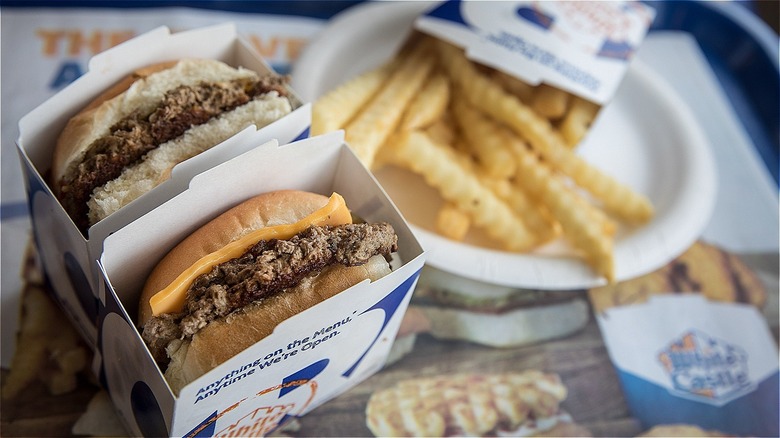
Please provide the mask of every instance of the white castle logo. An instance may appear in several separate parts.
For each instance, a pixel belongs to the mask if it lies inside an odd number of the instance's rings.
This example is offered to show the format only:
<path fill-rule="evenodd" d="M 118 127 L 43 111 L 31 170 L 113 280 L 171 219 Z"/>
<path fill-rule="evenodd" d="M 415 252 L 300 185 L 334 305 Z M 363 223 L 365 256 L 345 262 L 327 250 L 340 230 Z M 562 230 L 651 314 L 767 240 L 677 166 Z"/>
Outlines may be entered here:
<path fill-rule="evenodd" d="M 670 378 L 674 393 L 681 396 L 694 399 L 716 405 L 721 405 L 752 390 L 755 385 L 750 381 L 747 365 L 747 353 L 741 348 L 712 337 L 698 330 L 691 330 L 681 336 L 658 354 L 658 359 Z"/>

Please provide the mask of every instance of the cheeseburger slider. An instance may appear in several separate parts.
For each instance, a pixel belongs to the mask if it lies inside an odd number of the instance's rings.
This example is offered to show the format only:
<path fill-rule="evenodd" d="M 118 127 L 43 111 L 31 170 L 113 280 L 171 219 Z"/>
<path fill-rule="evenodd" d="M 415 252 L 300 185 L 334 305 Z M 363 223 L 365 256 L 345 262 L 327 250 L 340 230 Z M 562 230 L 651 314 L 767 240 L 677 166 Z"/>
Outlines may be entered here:
<path fill-rule="evenodd" d="M 205 59 L 185 59 L 177 61 L 153 65 L 137 71 L 104 93 L 70 120 L 58 138 L 53 158 L 52 183 L 55 194 L 76 225 L 84 232 L 93 225 L 166 180 L 175 165 L 220 143 L 250 125 L 260 128 L 290 113 L 292 109 L 284 77 L 273 74 L 261 75 L 244 68 L 234 68 L 217 60 Z"/>
<path fill-rule="evenodd" d="M 355 223 L 342 197 L 335 193 L 329 197 L 303 191 L 277 191 L 259 195 L 233 207 L 187 237 L 169 252 L 152 271 L 143 289 L 139 305 L 139 325 L 143 339 L 175 392 L 198 377 L 272 333 L 275 327 L 284 320 L 366 279 L 376 280 L 390 272 L 389 257 L 397 248 L 397 237 L 392 226 L 386 223 Z"/>

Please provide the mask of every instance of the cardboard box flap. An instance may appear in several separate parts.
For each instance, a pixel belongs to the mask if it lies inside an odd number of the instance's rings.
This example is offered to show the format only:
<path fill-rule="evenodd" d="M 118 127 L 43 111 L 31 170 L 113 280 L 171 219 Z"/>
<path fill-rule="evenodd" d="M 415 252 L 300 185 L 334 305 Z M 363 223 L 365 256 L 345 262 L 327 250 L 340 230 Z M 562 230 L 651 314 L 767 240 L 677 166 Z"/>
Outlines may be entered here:
<path fill-rule="evenodd" d="M 186 57 L 192 57 L 222 59 L 232 58 L 237 34 L 237 27 L 232 23 L 225 23 L 173 33 L 167 26 L 161 26 L 122 43 L 107 51 L 95 55 L 89 62 L 89 70 L 98 72 L 109 71 L 132 71 L 144 66 Z M 126 56 L 140 51 L 146 52 L 144 58 Z M 199 54 L 194 51 L 193 47 L 200 49 Z M 166 42 L 160 45 L 160 39 Z M 120 76 L 115 78 L 117 80 L 123 78 Z"/>
<path fill-rule="evenodd" d="M 507 1 L 493 2 L 447 1 L 418 18 L 414 28 L 464 48 L 468 57 L 475 61 L 501 70 L 534 85 L 544 82 L 602 105 L 611 99 L 625 73 L 630 60 L 643 39 L 655 15 L 655 10 L 639 1 L 596 2 Z"/>
<path fill-rule="evenodd" d="M 93 358 L 92 368 L 96 376 L 100 376 L 101 382 L 109 392 L 113 402 L 120 412 L 132 412 L 137 419 L 137 425 L 125 419 L 125 426 L 132 436 L 161 436 L 168 433 L 171 429 L 176 400 L 170 390 L 167 382 L 144 345 L 143 341 L 135 325 L 135 313 L 129 314 L 114 294 L 103 292 L 108 297 L 101 306 L 98 329 L 100 334 L 98 347 Z M 98 269 L 106 276 L 105 270 L 98 260 Z M 103 283 L 101 288 L 106 289 L 109 284 Z M 123 384 L 117 384 L 118 379 Z"/>

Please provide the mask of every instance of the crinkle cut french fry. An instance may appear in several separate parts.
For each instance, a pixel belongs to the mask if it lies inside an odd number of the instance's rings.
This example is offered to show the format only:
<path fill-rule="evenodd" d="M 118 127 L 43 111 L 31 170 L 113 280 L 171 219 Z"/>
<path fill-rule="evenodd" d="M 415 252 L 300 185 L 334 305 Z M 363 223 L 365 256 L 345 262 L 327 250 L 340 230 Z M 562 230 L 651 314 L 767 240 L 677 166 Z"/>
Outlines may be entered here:
<path fill-rule="evenodd" d="M 497 178 L 490 177 L 486 175 L 477 168 L 477 175 L 485 186 L 489 188 L 497 195 L 502 199 L 506 200 L 514 189 L 513 184 L 509 179 Z"/>
<path fill-rule="evenodd" d="M 450 202 L 446 202 L 439 210 L 437 214 L 435 226 L 437 231 L 446 237 L 458 241 L 463 240 L 468 232 L 471 224 L 471 219 L 469 215 Z"/>
<path fill-rule="evenodd" d="M 490 75 L 491 79 L 501 85 L 505 90 L 514 95 L 524 102 L 530 102 L 533 97 L 535 87 L 529 84 L 499 70 L 493 70 Z"/>
<path fill-rule="evenodd" d="M 433 57 L 429 55 L 430 45 L 423 42 L 418 44 L 400 60 L 400 64 L 393 72 L 383 88 L 378 93 L 348 125 L 346 129 L 345 139 L 366 167 L 372 167 L 377 152 L 391 134 L 398 124 L 406 108 L 419 90 L 436 63 Z"/>
<path fill-rule="evenodd" d="M 510 190 L 501 181 L 508 182 L 505 177 L 514 176 L 517 169 L 513 150 L 509 143 L 512 139 L 511 134 L 504 129 L 501 125 L 476 110 L 461 98 L 454 98 L 453 103 L 453 111 L 464 135 L 470 142 L 475 142 L 482 146 L 482 151 L 493 149 L 492 157 L 505 165 L 510 172 L 506 174 L 493 172 L 486 166 L 482 167 L 484 174 L 481 179 L 513 208 L 537 237 L 539 243 L 550 241 L 559 234 L 554 222 L 545 217 L 536 205 L 519 189 Z"/>
<path fill-rule="evenodd" d="M 572 96 L 572 101 L 566 114 L 559 125 L 559 130 L 564 139 L 565 143 L 571 148 L 575 147 L 586 135 L 600 107 L 596 104 L 576 96 Z"/>
<path fill-rule="evenodd" d="M 453 141 L 449 146 L 455 151 L 456 151 L 462 156 L 468 159 L 469 165 L 468 167 L 473 170 L 477 169 L 478 164 L 474 155 L 471 147 L 469 143 L 461 136 Z"/>
<path fill-rule="evenodd" d="M 546 84 L 540 84 L 535 89 L 534 95 L 531 104 L 532 108 L 541 116 L 550 119 L 557 119 L 563 116 L 566 112 L 569 102 L 569 94 L 562 90 Z"/>
<path fill-rule="evenodd" d="M 420 132 L 425 134 L 430 141 L 435 143 L 441 147 L 451 150 L 450 157 L 470 172 L 478 174 L 483 178 L 486 178 L 481 172 L 473 158 L 470 149 L 461 138 L 457 137 L 456 129 L 451 120 L 441 119 L 426 129 L 422 130 L 398 131 L 401 132 Z M 375 160 L 374 168 L 377 169 L 386 164 L 394 164 L 400 167 L 405 167 L 405 161 L 401 160 L 398 155 L 394 153 L 390 140 L 394 138 L 391 136 L 389 140 L 380 148 Z"/>
<path fill-rule="evenodd" d="M 506 180 L 483 178 L 482 181 L 488 187 L 510 206 L 517 215 L 522 218 L 530 230 L 537 237 L 537 244 L 542 244 L 552 240 L 560 235 L 560 226 L 549 214 L 544 211 L 544 207 L 528 196 L 518 183 Z"/>
<path fill-rule="evenodd" d="M 496 178 L 507 178 L 515 174 L 516 168 L 515 158 L 502 137 L 493 135 L 493 127 L 484 116 L 476 110 L 464 99 L 460 95 L 453 96 L 452 109 L 454 117 L 473 154 L 477 159 L 487 174 Z"/>
<path fill-rule="evenodd" d="M 589 192 L 600 201 L 606 210 L 625 221 L 629 223 L 638 224 L 644 223 L 650 220 L 654 214 L 654 209 L 649 199 L 594 167 L 573 152 L 560 142 L 552 142 L 547 150 L 540 153 L 544 158 L 554 164 L 555 167 L 570 177 L 581 187 Z"/>
<path fill-rule="evenodd" d="M 575 202 L 580 209 L 588 214 L 592 221 L 599 224 L 606 235 L 614 236 L 617 230 L 617 224 L 600 209 L 587 201 L 584 197 L 577 194 L 576 196 L 572 196 L 571 200 Z M 527 144 L 515 134 L 500 126 L 500 132 L 507 137 L 507 141 L 514 152 L 518 154 L 518 150 L 525 151 L 520 154 L 525 153 L 534 154 L 528 148 Z M 515 184 L 522 189 L 529 182 L 523 178 L 520 172 L 515 180 Z M 550 213 L 543 208 L 541 212 L 541 219 L 554 222 L 555 220 L 547 217 Z M 527 186 L 523 191 L 528 192 Z M 531 220 L 526 220 L 527 224 Z M 557 233 L 561 233 L 558 228 Z M 552 178 L 556 176 L 551 174 Z M 538 219 L 533 218 L 534 221 Z"/>
<path fill-rule="evenodd" d="M 559 134 L 554 131 L 549 121 L 539 116 L 529 107 L 478 72 L 472 64 L 456 47 L 440 42 L 437 46 L 442 63 L 453 81 L 471 104 L 503 123 L 530 142 L 531 146 L 541 154 L 548 163 L 569 176 L 581 187 L 600 200 L 608 211 L 631 223 L 642 223 L 648 221 L 654 214 L 652 205 L 646 197 L 632 190 L 584 161 L 565 146 Z"/>
<path fill-rule="evenodd" d="M 424 130 L 427 135 L 434 141 L 440 144 L 452 144 L 456 141 L 457 131 L 449 111 L 445 111 L 445 113 L 436 121 Z"/>
<path fill-rule="evenodd" d="M 368 71 L 346 81 L 316 100 L 312 107 L 312 121 L 311 132 L 313 136 L 337 130 L 343 129 L 365 103 L 373 97 L 390 75 L 396 64 L 395 59 L 377 68 Z"/>
<path fill-rule="evenodd" d="M 395 162 L 423 176 L 430 185 L 436 187 L 445 200 L 452 202 L 465 212 L 470 214 L 474 223 L 483 228 L 491 237 L 504 244 L 508 250 L 525 251 L 530 249 L 536 244 L 535 239 L 521 219 L 517 217 L 503 201 L 488 188 L 481 183 L 476 175 L 463 165 L 452 150 L 437 144 L 429 139 L 425 133 L 418 131 L 407 131 L 393 137 L 386 148 L 395 156 Z"/>
<path fill-rule="evenodd" d="M 28 343 L 27 347 L 15 354 L 11 366 L 11 370 L 7 378 L 2 387 L 2 399 L 9 400 L 14 398 L 19 394 L 31 383 L 37 379 L 46 362 L 47 353 L 46 346 L 41 342 L 36 343 Z"/>
<path fill-rule="evenodd" d="M 517 154 L 518 162 L 518 183 L 533 196 L 545 204 L 553 215 L 560 223 L 565 237 L 573 246 L 583 252 L 587 260 L 598 274 L 607 279 L 610 283 L 614 281 L 614 262 L 612 250 L 613 245 L 612 236 L 604 232 L 604 224 L 592 219 L 598 215 L 588 211 L 587 207 L 591 207 L 589 203 L 577 201 L 578 195 L 564 184 L 554 173 L 520 142 L 513 142 L 513 147 Z"/>
<path fill-rule="evenodd" d="M 429 77 L 408 107 L 401 123 L 401 129 L 409 130 L 426 128 L 431 125 L 442 117 L 446 110 L 450 99 L 450 89 L 448 77 L 442 73 L 436 72 Z"/>
<path fill-rule="evenodd" d="M 592 221 L 601 224 L 603 232 L 607 235 L 614 236 L 617 230 L 617 224 L 603 211 L 589 202 L 582 196 L 574 196 L 573 198 L 581 209 L 590 215 Z"/>

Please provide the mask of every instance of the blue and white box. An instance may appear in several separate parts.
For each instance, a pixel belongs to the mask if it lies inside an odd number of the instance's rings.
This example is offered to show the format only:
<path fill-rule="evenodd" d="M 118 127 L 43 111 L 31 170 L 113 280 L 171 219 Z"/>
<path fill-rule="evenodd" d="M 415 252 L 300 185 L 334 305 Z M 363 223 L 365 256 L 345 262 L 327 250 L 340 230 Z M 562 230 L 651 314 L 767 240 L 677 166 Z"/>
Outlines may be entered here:
<path fill-rule="evenodd" d="M 609 101 L 617 89 L 635 52 L 644 38 L 655 16 L 655 11 L 644 3 L 630 1 L 598 2 L 576 1 L 513 1 L 489 2 L 450 0 L 422 15 L 415 21 L 415 28 L 465 49 L 467 57 L 476 62 L 501 70 L 531 85 L 545 83 L 601 105 Z"/>
<path fill-rule="evenodd" d="M 106 303 L 99 316 L 97 354 L 93 366 L 133 435 L 164 436 L 246 436 L 265 435 L 290 418 L 299 417 L 364 380 L 384 366 L 424 262 L 424 252 L 405 221 L 381 187 L 343 141 L 342 131 L 279 146 L 274 140 L 194 177 L 187 190 L 108 237 L 100 262 L 104 279 L 99 290 Z M 327 195 L 341 193 L 350 209 L 367 222 L 387 221 L 393 226 L 398 237 L 398 250 L 391 263 L 392 273 L 374 282 L 364 281 L 278 325 L 275 332 L 174 393 L 153 359 L 134 324 L 143 283 L 157 262 L 177 243 L 207 221 L 232 206 L 255 195 L 279 189 L 298 189 Z"/>
<path fill-rule="evenodd" d="M 617 370 L 628 403 L 634 415 L 646 429 L 663 424 L 695 424 L 706 430 L 714 430 L 739 436 L 778 436 L 780 388 L 777 345 L 761 313 L 751 304 L 710 301 L 700 294 L 655 294 L 645 303 L 606 309 L 597 319 L 611 358 Z"/>

